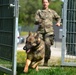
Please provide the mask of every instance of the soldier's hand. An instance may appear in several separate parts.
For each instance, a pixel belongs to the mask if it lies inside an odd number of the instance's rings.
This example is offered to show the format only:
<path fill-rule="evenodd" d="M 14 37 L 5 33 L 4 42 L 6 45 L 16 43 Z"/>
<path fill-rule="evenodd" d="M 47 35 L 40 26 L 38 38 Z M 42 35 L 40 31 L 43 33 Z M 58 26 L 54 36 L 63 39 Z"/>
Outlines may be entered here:
<path fill-rule="evenodd" d="M 60 26 L 62 24 L 58 22 L 57 21 L 56 26 Z"/>

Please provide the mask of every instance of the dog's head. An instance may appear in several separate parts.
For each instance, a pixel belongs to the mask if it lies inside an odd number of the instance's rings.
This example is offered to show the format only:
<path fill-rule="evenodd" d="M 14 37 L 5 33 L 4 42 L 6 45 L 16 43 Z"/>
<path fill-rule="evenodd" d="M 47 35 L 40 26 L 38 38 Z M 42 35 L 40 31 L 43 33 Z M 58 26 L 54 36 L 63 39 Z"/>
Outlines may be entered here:
<path fill-rule="evenodd" d="M 27 52 L 32 49 L 32 48 L 37 46 L 40 42 L 41 39 L 39 37 L 39 33 L 35 33 L 29 32 L 29 34 L 27 38 L 26 39 L 25 46 L 22 48 L 27 51 L 25 52 Z"/>

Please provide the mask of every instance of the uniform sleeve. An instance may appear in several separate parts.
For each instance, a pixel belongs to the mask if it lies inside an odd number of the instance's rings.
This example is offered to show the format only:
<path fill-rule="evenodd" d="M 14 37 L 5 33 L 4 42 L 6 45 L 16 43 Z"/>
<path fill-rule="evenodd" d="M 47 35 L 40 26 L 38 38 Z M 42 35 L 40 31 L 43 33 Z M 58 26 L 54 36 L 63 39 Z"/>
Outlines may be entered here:
<path fill-rule="evenodd" d="M 40 10 L 36 10 L 38 11 L 35 13 L 35 25 L 38 25 L 41 21 L 40 15 L 38 14 L 40 14 Z"/>
<path fill-rule="evenodd" d="M 61 22 L 61 19 L 59 15 L 53 10 L 53 19 L 57 21 L 57 22 Z"/>

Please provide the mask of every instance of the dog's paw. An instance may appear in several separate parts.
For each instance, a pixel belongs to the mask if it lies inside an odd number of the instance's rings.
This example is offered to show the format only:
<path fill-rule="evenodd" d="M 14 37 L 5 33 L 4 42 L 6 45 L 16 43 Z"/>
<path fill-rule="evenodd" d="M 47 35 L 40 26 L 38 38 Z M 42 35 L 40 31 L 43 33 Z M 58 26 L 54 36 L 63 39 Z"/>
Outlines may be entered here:
<path fill-rule="evenodd" d="M 24 73 L 28 73 L 28 68 L 27 69 L 25 66 Z"/>
<path fill-rule="evenodd" d="M 39 70 L 38 65 L 36 68 L 37 73 Z"/>

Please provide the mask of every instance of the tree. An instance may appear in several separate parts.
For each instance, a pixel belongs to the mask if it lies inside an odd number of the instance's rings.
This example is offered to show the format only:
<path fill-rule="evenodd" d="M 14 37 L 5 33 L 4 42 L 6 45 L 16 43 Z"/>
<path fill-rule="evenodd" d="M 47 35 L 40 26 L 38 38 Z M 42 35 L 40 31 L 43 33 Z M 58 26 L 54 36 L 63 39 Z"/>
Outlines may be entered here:
<path fill-rule="evenodd" d="M 35 12 L 39 9 L 41 9 L 42 5 L 41 0 L 19 0 L 20 7 L 19 10 L 19 24 L 22 25 L 33 25 L 34 24 L 34 20 Z M 55 10 L 55 12 L 56 10 L 58 14 L 61 15 L 61 7 L 62 1 L 60 0 L 56 0 L 52 2 L 51 3 L 49 7 Z"/>
<path fill-rule="evenodd" d="M 61 13 L 62 9 L 62 4 L 64 3 L 60 0 L 56 0 L 52 1 L 49 7 L 54 10 L 61 16 L 61 15 L 62 11 Z"/>
<path fill-rule="evenodd" d="M 19 13 L 20 11 L 19 16 L 19 24 L 24 25 L 30 25 L 34 23 L 34 17 L 36 10 L 40 7 L 39 4 L 38 2 L 37 4 L 38 0 L 20 0 L 20 6 L 21 6 L 19 10 L 20 10 Z"/>

